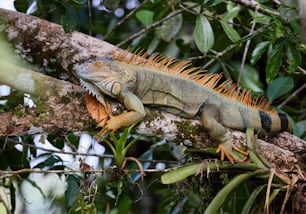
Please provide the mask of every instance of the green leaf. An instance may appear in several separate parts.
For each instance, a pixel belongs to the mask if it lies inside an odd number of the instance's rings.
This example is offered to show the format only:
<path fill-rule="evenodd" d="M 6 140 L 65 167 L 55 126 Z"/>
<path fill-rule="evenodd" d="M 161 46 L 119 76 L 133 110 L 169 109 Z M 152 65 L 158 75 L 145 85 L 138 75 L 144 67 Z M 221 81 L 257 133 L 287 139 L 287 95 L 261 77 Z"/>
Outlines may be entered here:
<path fill-rule="evenodd" d="M 257 71 L 255 67 L 248 65 L 250 64 L 245 64 L 244 67 L 240 82 L 241 86 L 244 88 L 245 88 L 249 89 L 258 94 L 263 94 L 264 90 L 262 89 L 264 88 L 259 76 L 259 72 Z M 241 62 L 232 62 L 228 64 L 230 65 L 229 70 L 231 74 L 236 81 L 238 80 L 239 73 L 241 65 Z"/>
<path fill-rule="evenodd" d="M 86 0 L 71 0 L 74 2 L 81 5 L 86 3 L 88 1 Z"/>
<path fill-rule="evenodd" d="M 251 54 L 251 58 L 250 61 L 251 65 L 254 65 L 258 60 L 259 59 L 261 58 L 262 54 L 266 51 L 269 46 L 270 42 L 268 41 L 263 41 L 265 42 L 258 43 L 254 49 Z"/>
<path fill-rule="evenodd" d="M 14 7 L 18 10 L 16 11 L 23 12 L 25 13 L 29 7 L 30 5 L 28 4 L 31 4 L 27 1 L 21 0 L 15 0 L 14 3 Z"/>
<path fill-rule="evenodd" d="M 238 32 L 229 24 L 225 21 L 223 20 L 221 20 L 219 21 L 224 31 L 230 40 L 235 43 L 236 42 L 240 40 L 241 38 Z"/>
<path fill-rule="evenodd" d="M 39 168 L 50 167 L 54 166 L 57 163 L 62 162 L 61 158 L 55 155 L 45 154 L 47 155 L 42 155 L 38 157 L 50 156 L 46 159 L 46 160 L 36 165 L 35 168 Z"/>
<path fill-rule="evenodd" d="M 267 97 L 270 103 L 271 102 L 272 102 L 279 97 L 290 91 L 294 86 L 294 82 L 292 78 L 290 77 L 281 77 L 274 79 L 268 86 L 267 93 Z"/>
<path fill-rule="evenodd" d="M 114 10 L 119 7 L 120 1 L 122 0 L 103 0 L 103 3 L 106 8 L 110 10 Z"/>
<path fill-rule="evenodd" d="M 271 203 L 276 197 L 281 190 L 282 189 L 274 189 L 270 195 L 269 198 L 269 204 L 271 204 Z"/>
<path fill-rule="evenodd" d="M 241 174 L 235 177 L 224 187 L 218 193 L 208 206 L 205 211 L 204 214 L 218 213 L 218 211 L 221 207 L 228 196 L 230 194 L 231 194 L 234 189 L 239 186 L 244 182 L 250 178 L 257 175 L 261 174 L 265 171 L 259 170 L 255 171 L 254 172 Z"/>
<path fill-rule="evenodd" d="M 153 20 L 154 12 L 153 12 L 149 10 L 139 10 L 135 15 L 138 20 L 145 26 L 147 27 L 153 23 Z"/>
<path fill-rule="evenodd" d="M 288 67 L 288 71 L 291 73 L 293 73 L 301 63 L 301 56 L 299 51 L 297 47 L 293 44 L 288 44 L 287 48 L 286 46 L 286 51 Z"/>
<path fill-rule="evenodd" d="M 241 9 L 240 7 L 236 6 L 229 10 L 229 12 L 224 15 L 222 19 L 224 21 L 230 21 L 237 16 Z"/>
<path fill-rule="evenodd" d="M 257 197 L 267 185 L 261 185 L 263 186 L 259 186 L 256 188 L 254 190 L 249 197 L 242 210 L 241 214 L 247 214 L 251 213 L 251 209 L 254 204 L 255 200 Z"/>
<path fill-rule="evenodd" d="M 65 202 L 67 207 L 71 207 L 74 203 L 78 195 L 80 188 L 79 179 L 74 175 L 68 175 L 67 178 L 67 185 L 68 183 L 67 190 L 65 192 Z"/>
<path fill-rule="evenodd" d="M 143 161 L 147 161 L 143 163 L 143 167 L 145 171 L 147 169 L 150 167 L 151 163 L 152 162 L 148 162 L 153 159 L 153 150 L 151 149 L 149 149 L 138 158 L 138 160 Z M 133 172 L 133 170 L 138 170 L 139 168 L 139 166 L 134 162 L 133 162 L 129 165 L 128 169 L 131 170 L 130 174 L 131 182 L 135 183 L 135 182 L 141 178 L 141 173 L 139 172 Z"/>
<path fill-rule="evenodd" d="M 202 200 L 202 199 L 199 195 L 195 194 L 192 190 L 188 189 L 187 188 L 184 192 L 184 193 L 188 199 L 189 203 L 190 206 L 195 208 L 199 208 L 201 204 Z"/>
<path fill-rule="evenodd" d="M 196 19 L 195 27 L 194 32 L 194 37 L 196 45 L 201 52 L 203 53 L 207 53 L 213 46 L 215 41 L 214 34 L 213 30 L 208 20 L 205 16 L 201 15 L 199 15 Z"/>
<path fill-rule="evenodd" d="M 77 24 L 78 22 L 78 18 L 77 13 L 74 7 L 69 4 L 64 4 L 66 11 L 64 16 L 61 16 L 61 24 L 66 32 L 70 32 L 76 29 Z"/>
<path fill-rule="evenodd" d="M 284 34 L 285 28 L 283 24 L 279 18 L 274 17 L 275 29 L 274 34 L 275 32 L 275 38 L 279 38 L 284 37 Z"/>
<path fill-rule="evenodd" d="M 182 180 L 189 176 L 194 175 L 198 170 L 200 166 L 200 164 L 192 164 L 194 165 L 190 165 L 182 167 L 172 171 L 166 173 L 161 176 L 161 182 L 164 184 L 169 184 L 177 182 Z"/>
<path fill-rule="evenodd" d="M 271 17 L 260 13 L 256 12 L 252 10 L 248 10 L 248 11 L 253 18 L 253 22 L 254 20 L 257 24 L 258 23 L 262 24 L 267 25 L 271 22 Z"/>
<path fill-rule="evenodd" d="M 269 85 L 271 82 L 276 76 L 282 63 L 282 55 L 283 45 L 281 44 L 276 44 L 273 48 L 271 44 L 268 53 L 266 69 L 266 80 Z"/>
<path fill-rule="evenodd" d="M 182 27 L 183 19 L 182 14 L 179 14 L 175 16 L 168 20 L 163 23 L 160 29 L 160 34 L 161 38 L 167 42 L 170 42 L 177 34 L 181 28 Z"/>
<path fill-rule="evenodd" d="M 306 120 L 301 120 L 303 121 L 300 121 L 296 123 L 297 129 L 297 135 L 298 137 L 302 137 L 303 134 L 306 133 Z"/>

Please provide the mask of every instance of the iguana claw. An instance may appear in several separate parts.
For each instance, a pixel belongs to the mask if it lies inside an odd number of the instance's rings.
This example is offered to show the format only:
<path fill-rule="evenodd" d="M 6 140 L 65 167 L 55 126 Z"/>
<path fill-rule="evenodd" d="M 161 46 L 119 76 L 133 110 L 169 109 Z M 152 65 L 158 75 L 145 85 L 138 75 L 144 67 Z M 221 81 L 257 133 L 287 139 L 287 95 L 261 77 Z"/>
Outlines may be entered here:
<path fill-rule="evenodd" d="M 235 162 L 233 161 L 240 162 L 240 163 L 246 161 L 248 154 L 248 152 L 240 149 L 231 143 L 220 143 L 217 148 L 216 153 L 220 153 L 221 157 L 222 162 L 223 161 L 225 157 L 229 160 L 229 162 L 233 164 Z M 245 156 L 244 158 L 240 158 L 232 152 L 233 149 L 240 153 L 241 154 Z"/>

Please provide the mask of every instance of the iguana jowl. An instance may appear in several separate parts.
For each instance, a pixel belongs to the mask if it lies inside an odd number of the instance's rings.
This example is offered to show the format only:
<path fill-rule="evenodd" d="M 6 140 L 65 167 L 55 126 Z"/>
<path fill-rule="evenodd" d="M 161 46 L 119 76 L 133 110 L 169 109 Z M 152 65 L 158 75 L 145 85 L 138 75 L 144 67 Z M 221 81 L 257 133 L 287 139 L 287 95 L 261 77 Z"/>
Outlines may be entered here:
<path fill-rule="evenodd" d="M 269 109 L 269 105 L 263 100 L 256 100 L 251 97 L 249 91 L 240 89 L 228 81 L 216 86 L 221 77 L 221 74 L 208 74 L 195 68 L 189 68 L 191 63 L 184 61 L 180 61 L 164 57 L 157 54 L 150 57 L 141 54 L 133 55 L 127 52 L 119 54 L 114 53 L 112 57 L 105 57 L 88 61 L 75 67 L 77 75 L 79 76 L 81 85 L 94 95 L 103 106 L 107 107 L 107 104 L 103 97 L 105 95 L 115 98 L 122 102 L 128 111 L 116 116 L 110 116 L 108 120 L 100 125 L 105 125 L 104 128 L 113 132 L 122 127 L 126 127 L 142 120 L 145 116 L 144 105 L 154 106 L 171 113 L 187 118 L 200 118 L 205 130 L 206 130 L 212 139 L 219 143 L 217 151 L 221 153 L 221 160 L 226 156 L 230 162 L 237 161 L 242 161 L 232 152 L 232 148 L 236 149 L 243 154 L 243 152 L 232 145 L 231 139 L 227 133 L 225 127 L 243 131 L 247 128 L 263 129 L 269 132 L 292 131 L 292 127 L 286 115 Z"/>

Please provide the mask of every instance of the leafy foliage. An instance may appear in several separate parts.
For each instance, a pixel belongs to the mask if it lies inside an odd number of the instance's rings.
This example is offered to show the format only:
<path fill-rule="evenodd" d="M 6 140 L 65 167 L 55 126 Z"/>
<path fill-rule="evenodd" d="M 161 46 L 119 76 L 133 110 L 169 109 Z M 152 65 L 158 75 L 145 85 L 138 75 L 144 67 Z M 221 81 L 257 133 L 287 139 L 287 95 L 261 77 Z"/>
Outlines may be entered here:
<path fill-rule="evenodd" d="M 258 7 L 243 4 L 242 1 L 196 1 L 174 0 L 130 1 L 126 0 L 106 1 L 93 1 L 98 3 L 88 5 L 88 1 L 82 0 L 50 1 L 16 0 L 15 5 L 18 11 L 27 12 L 32 7 L 32 14 L 62 25 L 67 33 L 75 30 L 91 34 L 123 48 L 129 47 L 133 50 L 144 49 L 149 53 L 158 52 L 175 57 L 192 61 L 195 66 L 199 66 L 211 73 L 224 72 L 224 78 L 236 81 L 238 85 L 252 90 L 254 96 L 265 95 L 274 107 L 280 108 L 289 114 L 296 123 L 295 134 L 306 140 L 305 92 L 294 93 L 305 86 L 305 57 L 306 49 L 302 41 L 302 33 L 299 16 L 291 15 L 299 13 L 296 5 L 279 4 L 275 1 L 258 1 Z M 251 152 L 250 157 L 253 163 L 245 165 L 227 165 L 210 161 L 204 164 L 194 155 L 184 154 L 181 160 L 177 160 L 170 145 L 151 138 L 141 138 L 140 142 L 135 143 L 139 136 L 129 141 L 132 126 L 118 136 L 110 134 L 110 142 L 106 139 L 104 143 L 112 157 L 101 157 L 100 164 L 101 172 L 95 171 L 89 166 L 82 164 L 82 173 L 74 173 L 65 174 L 67 188 L 63 198 L 57 198 L 56 204 L 61 204 L 69 213 L 133 213 L 143 209 L 153 213 L 190 213 L 198 211 L 206 213 L 226 212 L 231 213 L 243 213 L 262 212 L 268 204 L 275 213 L 279 213 L 287 191 L 290 185 L 277 174 L 273 180 L 273 184 L 269 183 L 270 171 L 257 155 Z M 11 145 L 21 142 L 13 138 L 0 139 L 1 147 L 0 163 L 1 168 L 14 170 L 30 168 L 27 151 L 33 156 L 47 159 L 34 166 L 39 169 L 73 169 L 71 166 L 67 167 L 62 159 L 53 154 L 37 155 L 33 147 L 33 138 L 23 137 L 21 141 L 25 147 L 21 152 Z M 67 140 L 76 153 L 79 145 L 76 135 L 71 133 L 64 138 L 56 136 L 51 141 L 56 148 L 62 150 Z M 145 180 L 141 181 L 142 173 L 137 162 L 125 159 L 130 156 L 138 157 L 146 174 Z M 29 174 L 25 172 L 21 177 L 13 176 L 9 178 L 21 188 L 23 179 Z M 164 169 L 156 169 L 156 162 L 163 162 L 166 168 L 173 170 L 164 174 Z M 10 181 L 9 188 L 16 188 Z M 288 205 L 286 211 L 293 212 Z M 254 134 L 249 134 L 249 138 L 254 138 Z M 272 190 L 270 196 L 265 192 Z M 81 157 L 74 153 L 74 157 Z M 293 198 L 290 203 L 294 204 Z"/>

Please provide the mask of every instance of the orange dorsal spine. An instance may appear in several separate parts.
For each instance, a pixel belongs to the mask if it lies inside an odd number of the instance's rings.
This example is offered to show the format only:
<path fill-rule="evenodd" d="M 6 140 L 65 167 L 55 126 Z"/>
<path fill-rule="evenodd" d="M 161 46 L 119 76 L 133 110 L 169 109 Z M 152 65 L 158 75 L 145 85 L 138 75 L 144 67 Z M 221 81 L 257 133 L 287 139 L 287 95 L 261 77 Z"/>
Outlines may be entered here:
<path fill-rule="evenodd" d="M 206 88 L 212 89 L 218 93 L 234 101 L 236 101 L 253 108 L 271 113 L 277 113 L 275 110 L 271 109 L 269 104 L 264 97 L 260 97 L 254 98 L 251 95 L 251 91 L 246 89 L 242 89 L 235 84 L 228 80 L 218 85 L 219 82 L 222 77 L 222 74 L 207 74 L 207 70 L 201 70 L 197 67 L 191 67 L 191 62 L 176 59 L 164 56 L 158 53 L 156 53 L 150 56 L 145 52 L 141 50 L 136 52 L 135 54 L 131 53 L 129 49 L 123 51 L 113 51 L 113 57 L 115 60 L 142 67 L 146 67 L 160 72 L 164 72 L 184 78 L 192 81 Z"/>

